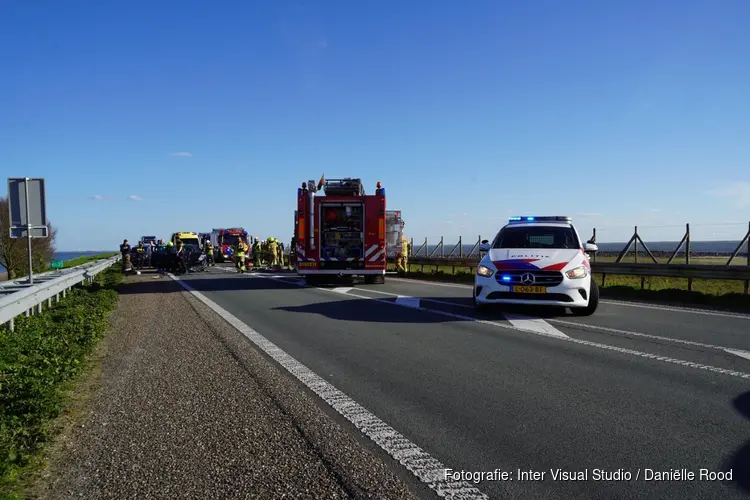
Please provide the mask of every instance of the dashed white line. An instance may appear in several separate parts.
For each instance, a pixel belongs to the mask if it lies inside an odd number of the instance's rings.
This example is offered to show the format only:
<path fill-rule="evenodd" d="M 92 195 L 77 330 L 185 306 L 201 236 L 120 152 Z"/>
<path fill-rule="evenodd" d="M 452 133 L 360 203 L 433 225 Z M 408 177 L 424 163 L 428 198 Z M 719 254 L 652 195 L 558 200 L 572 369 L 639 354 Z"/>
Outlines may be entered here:
<path fill-rule="evenodd" d="M 612 333 L 625 336 L 631 336 L 663 341 L 680 344 L 725 351 L 730 348 L 722 346 L 674 338 L 631 331 L 581 323 L 554 318 L 551 318 L 547 321 L 567 326 L 572 328 Z"/>
<path fill-rule="evenodd" d="M 450 499 L 460 500 L 484 500 L 490 498 L 468 482 L 459 482 L 449 481 L 445 474 L 448 468 L 356 402 L 233 315 L 191 287 L 186 282 L 170 273 L 169 277 L 176 281 L 191 294 L 210 308 L 249 339 L 282 366 L 373 441 L 440 496 Z"/>
<path fill-rule="evenodd" d="M 332 291 L 339 293 L 345 294 L 349 292 L 354 288 L 352 287 L 336 287 L 338 288 L 333 288 Z M 276 278 L 276 276 L 272 277 L 275 278 Z"/>
<path fill-rule="evenodd" d="M 630 355 L 647 359 L 651 359 L 705 371 L 746 379 L 750 379 L 750 373 L 741 372 L 693 362 L 610 345 L 578 339 L 567 336 L 563 337 L 541 330 L 523 330 L 530 333 L 573 343 Z M 418 310 L 491 326 L 519 331 L 518 327 L 481 319 L 474 317 L 432 309 L 425 308 L 421 306 L 414 308 Z M 353 293 L 349 292 L 345 295 L 368 300 L 394 305 L 403 305 L 392 301 Z M 429 301 L 442 303 L 456 306 L 469 307 L 458 304 L 429 299 Z M 315 289 L 330 292 L 332 289 L 321 288 Z M 424 302 L 428 299 L 420 299 Z M 268 278 L 270 276 L 261 276 Z"/>
<path fill-rule="evenodd" d="M 623 306 L 659 310 L 682 313 L 690 313 L 709 316 L 735 318 L 736 319 L 750 320 L 750 314 L 716 311 L 704 309 L 676 306 L 649 304 L 608 299 L 602 299 L 599 303 Z M 389 278 L 389 280 L 397 281 L 407 283 L 413 283 L 445 287 L 466 289 L 471 290 L 473 286 L 463 284 L 435 282 L 431 281 L 405 278 Z"/>

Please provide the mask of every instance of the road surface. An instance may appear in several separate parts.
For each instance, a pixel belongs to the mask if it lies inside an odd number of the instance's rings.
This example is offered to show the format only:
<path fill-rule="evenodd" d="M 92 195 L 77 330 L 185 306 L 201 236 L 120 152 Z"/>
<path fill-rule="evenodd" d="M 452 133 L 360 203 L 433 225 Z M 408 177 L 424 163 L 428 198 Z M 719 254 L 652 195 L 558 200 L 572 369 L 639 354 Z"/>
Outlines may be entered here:
<path fill-rule="evenodd" d="M 378 417 L 405 438 L 396 444 L 378 435 L 373 439 L 428 483 L 438 466 L 473 474 L 493 472 L 474 484 L 466 498 L 562 499 L 574 498 L 747 499 L 750 477 L 750 316 L 744 315 L 604 301 L 595 315 L 586 319 L 522 308 L 477 315 L 472 309 L 470 287 L 388 278 L 385 285 L 342 285 L 310 288 L 294 276 L 266 274 L 238 275 L 228 268 L 215 267 L 208 272 L 177 278 L 190 290 L 309 386 L 318 384 L 299 362 L 365 409 L 348 411 L 352 401 L 317 388 L 318 395 L 361 429 L 365 419 Z M 466 485 L 450 485 L 453 475 L 434 487 L 453 491 Z M 556 471 L 578 475 L 578 480 L 560 480 Z M 715 479 L 714 474 L 731 471 L 732 481 Z M 397 448 L 419 447 L 411 461 L 409 451 L 395 452 Z"/>

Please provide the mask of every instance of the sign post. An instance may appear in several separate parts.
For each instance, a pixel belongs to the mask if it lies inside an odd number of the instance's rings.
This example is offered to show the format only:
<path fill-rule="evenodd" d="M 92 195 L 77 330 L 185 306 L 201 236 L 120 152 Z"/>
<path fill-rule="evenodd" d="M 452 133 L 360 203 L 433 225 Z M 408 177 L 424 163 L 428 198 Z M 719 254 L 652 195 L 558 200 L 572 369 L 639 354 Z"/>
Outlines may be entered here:
<path fill-rule="evenodd" d="M 29 284 L 33 284 L 33 271 L 32 238 L 44 238 L 49 237 L 49 232 L 46 208 L 45 182 L 43 178 L 26 178 L 8 178 L 8 191 L 10 230 L 10 238 L 19 238 L 26 237 L 28 258 Z"/>

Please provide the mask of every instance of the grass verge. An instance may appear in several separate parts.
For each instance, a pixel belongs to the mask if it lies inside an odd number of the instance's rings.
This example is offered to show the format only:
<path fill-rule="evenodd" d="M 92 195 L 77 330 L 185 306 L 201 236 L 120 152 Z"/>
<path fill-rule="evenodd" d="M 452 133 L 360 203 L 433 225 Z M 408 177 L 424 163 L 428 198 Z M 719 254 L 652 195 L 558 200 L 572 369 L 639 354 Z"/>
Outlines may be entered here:
<path fill-rule="evenodd" d="M 605 286 L 601 286 L 602 278 L 601 274 L 594 274 L 595 279 L 600 286 L 600 292 L 603 297 L 634 300 L 677 305 L 701 305 L 745 312 L 750 311 L 750 295 L 744 295 L 744 285 L 743 281 L 693 279 L 692 291 L 688 291 L 688 280 L 679 278 L 645 277 L 642 290 L 640 276 L 624 276 L 606 275 Z M 446 266 L 425 266 L 423 271 L 421 266 L 410 265 L 410 272 L 403 274 L 402 277 L 446 282 L 473 284 L 475 269 Z M 395 266 L 389 265 L 389 270 L 395 270 Z M 723 258 L 724 265 L 727 259 Z"/>
<path fill-rule="evenodd" d="M 107 316 L 116 307 L 118 294 L 115 289 L 122 277 L 117 265 L 97 275 L 94 284 L 74 288 L 65 298 L 41 314 L 16 319 L 15 331 L 11 332 L 6 326 L 0 328 L 0 500 L 21 498 L 19 493 L 26 485 L 27 479 L 42 465 L 41 452 L 56 430 L 55 419 L 61 414 L 69 400 L 71 390 L 86 365 L 86 360 L 108 328 Z"/>
<path fill-rule="evenodd" d="M 93 261 L 110 258 L 118 254 L 115 252 L 106 253 L 84 256 L 69 260 L 63 262 L 63 268 L 69 268 L 82 265 Z M 49 270 L 53 270 L 50 265 Z"/>

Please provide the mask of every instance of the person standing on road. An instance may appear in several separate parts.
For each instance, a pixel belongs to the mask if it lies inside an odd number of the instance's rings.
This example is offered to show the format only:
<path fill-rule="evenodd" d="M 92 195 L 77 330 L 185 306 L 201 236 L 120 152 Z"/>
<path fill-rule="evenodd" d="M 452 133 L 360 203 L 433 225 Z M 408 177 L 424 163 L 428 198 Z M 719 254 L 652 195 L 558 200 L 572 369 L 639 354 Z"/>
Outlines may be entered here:
<path fill-rule="evenodd" d="M 123 243 L 120 246 L 120 252 L 122 256 L 122 272 L 124 273 L 128 271 L 131 267 L 131 247 L 129 244 L 127 239 L 124 239 Z"/>
<path fill-rule="evenodd" d="M 146 256 L 146 250 L 144 246 L 143 241 L 139 241 L 137 248 L 136 246 L 137 260 L 136 265 L 137 269 L 142 269 L 144 265 Z"/>
<path fill-rule="evenodd" d="M 238 273 L 242 274 L 246 271 L 245 260 L 245 254 L 247 247 L 242 238 L 238 238 L 234 246 L 235 261 Z"/>
<path fill-rule="evenodd" d="M 402 272 L 407 272 L 409 249 L 409 242 L 406 237 L 402 233 L 401 240 L 401 248 L 397 256 L 397 271 Z"/>
<path fill-rule="evenodd" d="M 252 254 L 253 264 L 254 268 L 259 268 L 262 266 L 261 257 L 261 243 L 258 237 L 256 236 L 253 243 L 252 248 Z"/>
<path fill-rule="evenodd" d="M 209 240 L 207 239 L 205 243 L 206 265 L 211 266 L 215 265 L 214 256 L 214 248 L 213 243 Z"/>

